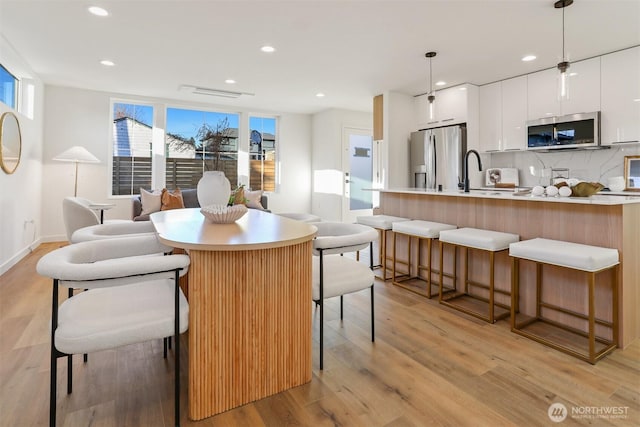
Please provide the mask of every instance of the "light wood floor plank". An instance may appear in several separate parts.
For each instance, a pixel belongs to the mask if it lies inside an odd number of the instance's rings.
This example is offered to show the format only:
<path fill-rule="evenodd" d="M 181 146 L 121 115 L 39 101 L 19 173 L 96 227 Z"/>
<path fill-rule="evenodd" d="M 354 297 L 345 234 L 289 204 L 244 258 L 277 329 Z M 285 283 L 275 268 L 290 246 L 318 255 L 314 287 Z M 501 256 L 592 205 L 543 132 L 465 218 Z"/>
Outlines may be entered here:
<path fill-rule="evenodd" d="M 313 380 L 307 384 L 198 422 L 187 419 L 187 390 L 182 388 L 182 425 L 207 427 L 232 426 L 376 426 L 399 427 L 442 426 L 555 426 L 546 415 L 549 405 L 557 401 L 571 407 L 627 407 L 627 418 L 567 418 L 561 426 L 640 426 L 640 340 L 635 341 L 624 350 L 617 350 L 594 366 L 510 332 L 507 320 L 491 325 L 439 305 L 436 299 L 428 300 L 399 287 L 378 281 L 375 285 L 376 342 L 372 344 L 370 334 L 370 296 L 368 291 L 345 296 L 345 320 L 340 322 L 338 298 L 325 303 L 325 371 L 318 371 L 319 312 L 312 306 L 313 344 Z M 165 361 L 160 340 L 92 354 L 86 365 L 80 356 L 74 357 L 74 393 L 66 395 L 66 360 L 58 361 L 58 425 L 70 427 L 169 426 L 173 424 L 173 381 L 174 355 L 172 350 Z M 50 280 L 36 275 L 35 266 L 39 257 L 62 244 L 43 244 L 0 278 L 0 427 L 48 426 Z M 183 385 L 187 384 L 188 366 L 188 332 L 182 338 L 180 371 Z M 67 291 L 61 290 L 61 301 Z"/>

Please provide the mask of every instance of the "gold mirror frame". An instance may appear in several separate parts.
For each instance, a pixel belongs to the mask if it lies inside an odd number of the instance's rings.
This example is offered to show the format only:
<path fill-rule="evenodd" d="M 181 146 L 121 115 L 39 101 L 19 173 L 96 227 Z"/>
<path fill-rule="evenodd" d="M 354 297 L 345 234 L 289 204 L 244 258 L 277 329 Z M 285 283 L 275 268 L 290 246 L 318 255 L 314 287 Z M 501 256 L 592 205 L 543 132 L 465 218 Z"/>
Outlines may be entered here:
<path fill-rule="evenodd" d="M 5 173 L 10 174 L 14 173 L 20 163 L 22 146 L 20 126 L 17 116 L 11 112 L 4 112 L 0 118 L 0 166 Z"/>
<path fill-rule="evenodd" d="M 628 191 L 640 191 L 640 155 L 634 156 L 624 156 L 624 168 L 625 190 Z"/>

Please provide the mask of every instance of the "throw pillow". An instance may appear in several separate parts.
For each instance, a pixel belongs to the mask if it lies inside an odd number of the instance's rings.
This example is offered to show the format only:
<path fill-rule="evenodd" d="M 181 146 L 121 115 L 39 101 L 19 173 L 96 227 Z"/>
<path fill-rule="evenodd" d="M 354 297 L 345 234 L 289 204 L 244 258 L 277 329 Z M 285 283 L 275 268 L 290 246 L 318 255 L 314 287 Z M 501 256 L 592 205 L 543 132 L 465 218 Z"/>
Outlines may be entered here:
<path fill-rule="evenodd" d="M 157 190 L 157 191 L 150 192 L 142 188 L 140 188 L 141 203 L 142 207 L 141 215 L 147 215 L 161 210 L 161 204 L 162 206 L 161 197 L 161 191 Z"/>
<path fill-rule="evenodd" d="M 233 201 L 233 205 L 236 205 L 241 204 L 246 205 L 247 201 L 245 197 L 245 192 L 244 187 L 240 186 L 234 191 L 232 195 Z"/>
<path fill-rule="evenodd" d="M 255 191 L 251 191 L 245 190 L 244 192 L 244 196 L 246 200 L 246 207 L 250 208 L 265 210 L 261 203 L 262 191 L 260 190 Z"/>
<path fill-rule="evenodd" d="M 181 192 L 179 188 L 176 188 L 173 192 L 169 192 L 166 188 L 162 190 L 161 199 L 162 204 L 161 206 L 161 210 L 166 210 L 184 208 L 184 204 Z"/>

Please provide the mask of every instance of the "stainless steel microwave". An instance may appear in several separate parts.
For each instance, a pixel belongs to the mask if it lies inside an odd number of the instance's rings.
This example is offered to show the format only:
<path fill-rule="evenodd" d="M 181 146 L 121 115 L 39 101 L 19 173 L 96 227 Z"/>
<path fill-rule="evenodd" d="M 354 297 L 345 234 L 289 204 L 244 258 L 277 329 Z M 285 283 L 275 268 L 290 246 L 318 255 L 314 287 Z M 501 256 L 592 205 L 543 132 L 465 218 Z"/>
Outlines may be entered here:
<path fill-rule="evenodd" d="M 578 148 L 584 148 L 588 149 L 600 146 L 600 112 L 592 112 L 545 118 L 527 122 L 528 132 L 527 150 L 544 150 Z"/>

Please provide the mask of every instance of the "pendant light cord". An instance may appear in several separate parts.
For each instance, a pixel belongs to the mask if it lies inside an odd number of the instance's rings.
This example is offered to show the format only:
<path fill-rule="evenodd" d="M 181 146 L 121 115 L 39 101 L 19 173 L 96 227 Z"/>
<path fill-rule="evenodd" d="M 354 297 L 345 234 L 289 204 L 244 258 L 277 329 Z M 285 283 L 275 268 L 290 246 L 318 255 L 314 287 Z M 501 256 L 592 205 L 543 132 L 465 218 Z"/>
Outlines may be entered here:
<path fill-rule="evenodd" d="M 562 60 L 564 63 L 565 59 L 565 7 L 563 7 L 562 10 Z"/>
<path fill-rule="evenodd" d="M 433 91 L 432 76 L 432 59 L 430 56 L 429 61 L 429 67 L 430 85 L 430 95 L 433 95 Z"/>

